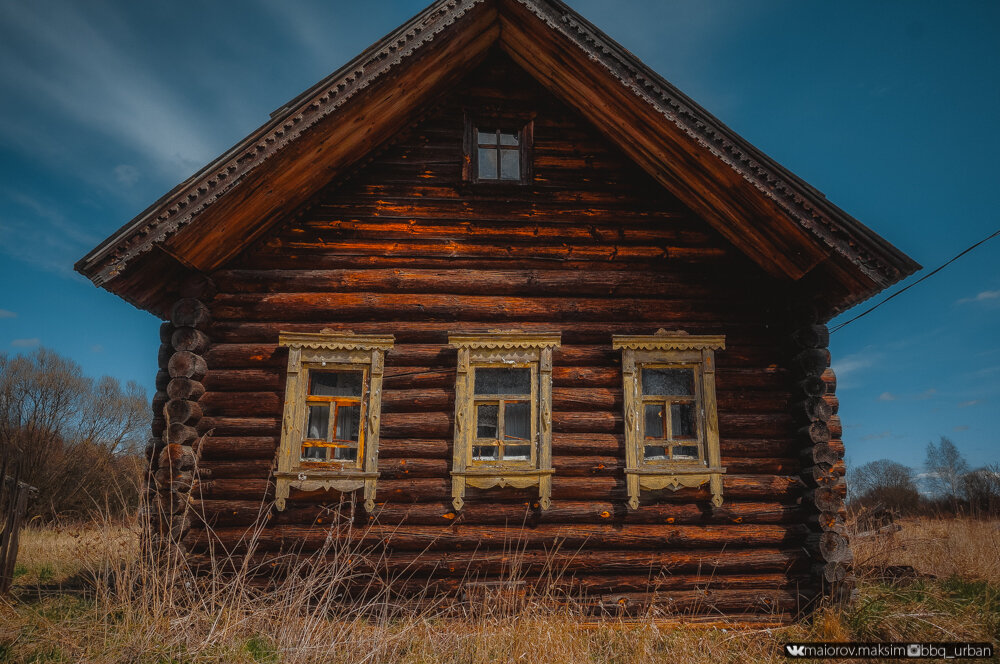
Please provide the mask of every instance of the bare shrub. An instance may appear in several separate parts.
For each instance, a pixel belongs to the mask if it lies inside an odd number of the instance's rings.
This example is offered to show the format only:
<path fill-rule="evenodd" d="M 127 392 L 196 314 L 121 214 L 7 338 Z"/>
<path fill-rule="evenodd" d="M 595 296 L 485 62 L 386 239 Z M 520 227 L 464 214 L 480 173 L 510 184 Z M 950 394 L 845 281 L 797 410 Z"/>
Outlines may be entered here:
<path fill-rule="evenodd" d="M 150 419 L 150 410 L 144 389 L 132 381 L 123 388 L 117 380 L 108 376 L 97 379 L 86 377 L 77 363 L 41 347 L 29 355 L 0 355 L 0 456 L 6 456 L 19 468 L 20 478 L 39 489 L 39 499 L 29 508 L 33 516 L 47 520 L 72 515 L 83 518 L 95 512 L 119 514 L 137 504 L 143 463 L 138 453 L 142 438 Z"/>

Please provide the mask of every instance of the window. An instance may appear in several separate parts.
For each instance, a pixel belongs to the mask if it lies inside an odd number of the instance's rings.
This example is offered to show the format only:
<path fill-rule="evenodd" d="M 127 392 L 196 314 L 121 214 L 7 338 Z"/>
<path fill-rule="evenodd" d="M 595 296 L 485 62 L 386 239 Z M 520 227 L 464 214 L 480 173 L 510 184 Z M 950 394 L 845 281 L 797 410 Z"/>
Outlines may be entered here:
<path fill-rule="evenodd" d="M 453 505 L 458 511 L 464 504 L 466 485 L 480 488 L 537 486 L 541 509 L 548 509 L 551 501 L 551 393 L 552 349 L 559 346 L 560 334 L 533 334 L 518 332 L 493 332 L 482 334 L 450 334 L 448 342 L 459 350 L 456 380 L 453 470 Z"/>
<path fill-rule="evenodd" d="M 531 120 L 521 120 L 492 118 L 480 121 L 467 120 L 464 179 L 473 182 L 518 184 L 530 181 L 530 151 L 533 131 Z"/>
<path fill-rule="evenodd" d="M 714 506 L 722 505 L 722 474 L 716 406 L 714 350 L 725 349 L 725 341 L 723 336 L 695 336 L 680 332 L 661 331 L 654 335 L 617 335 L 613 337 L 614 348 L 622 350 L 626 435 L 626 474 L 630 508 L 639 508 L 640 490 L 678 489 L 682 487 L 699 487 L 708 482 Z"/>
<path fill-rule="evenodd" d="M 303 491 L 333 490 L 348 492 L 363 488 L 366 509 L 373 510 L 376 486 L 378 439 L 384 354 L 393 347 L 393 336 L 360 336 L 347 333 L 284 333 L 279 334 L 279 345 L 289 349 L 284 416 L 276 477 L 276 503 L 278 511 L 283 510 L 292 488 Z"/>

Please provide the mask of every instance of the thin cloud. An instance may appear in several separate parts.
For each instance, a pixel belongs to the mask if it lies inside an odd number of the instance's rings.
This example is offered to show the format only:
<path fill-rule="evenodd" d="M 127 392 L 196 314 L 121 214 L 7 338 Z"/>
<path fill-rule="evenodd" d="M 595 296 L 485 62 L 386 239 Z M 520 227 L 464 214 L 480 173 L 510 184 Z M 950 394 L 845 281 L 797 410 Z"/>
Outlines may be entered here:
<path fill-rule="evenodd" d="M 40 345 L 40 338 L 19 338 L 11 341 L 10 345 L 13 347 L 22 348 L 27 348 L 34 347 Z"/>
<path fill-rule="evenodd" d="M 857 375 L 874 366 L 881 360 L 881 353 L 866 349 L 860 352 L 844 356 L 843 358 L 834 361 L 832 368 L 837 377 L 839 390 L 857 386 Z"/>
<path fill-rule="evenodd" d="M 129 164 L 120 164 L 114 168 L 114 174 L 116 181 L 126 187 L 132 187 L 140 180 L 140 173 L 137 168 Z"/>
<path fill-rule="evenodd" d="M 879 401 L 893 401 L 897 400 L 897 396 L 889 392 L 883 392 L 878 398 Z"/>
<path fill-rule="evenodd" d="M 953 430 L 956 432 L 960 432 L 969 430 L 971 426 L 967 425 L 957 425 L 959 426 L 955 426 Z"/>
<path fill-rule="evenodd" d="M 0 309 L 0 319 L 10 319 L 15 318 L 19 315 L 17 313 L 9 310 L 4 309 Z"/>
<path fill-rule="evenodd" d="M 974 406 L 981 403 L 981 400 L 977 399 L 965 401 L 958 404 L 957 408 L 965 408 L 969 407 Z"/>
<path fill-rule="evenodd" d="M 1000 300 L 1000 290 L 991 290 L 989 291 L 982 291 L 975 296 L 970 298 L 965 298 L 958 300 L 959 304 L 974 302 L 982 302 Z"/>
<path fill-rule="evenodd" d="M 95 353 L 99 353 L 103 352 L 104 348 L 103 345 L 99 344 L 95 344 L 90 347 L 91 352 Z"/>

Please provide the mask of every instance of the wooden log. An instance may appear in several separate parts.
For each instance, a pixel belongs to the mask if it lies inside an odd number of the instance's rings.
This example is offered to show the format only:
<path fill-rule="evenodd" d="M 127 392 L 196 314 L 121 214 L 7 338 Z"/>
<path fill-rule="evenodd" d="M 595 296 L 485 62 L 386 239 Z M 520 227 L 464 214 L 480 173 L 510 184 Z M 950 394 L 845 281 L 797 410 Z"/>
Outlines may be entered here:
<path fill-rule="evenodd" d="M 157 361 L 158 368 L 162 370 L 167 369 L 169 361 L 174 351 L 172 346 L 168 343 L 164 343 L 159 346 Z"/>
<path fill-rule="evenodd" d="M 818 559 L 824 562 L 833 562 L 846 563 L 851 562 L 853 557 L 846 537 L 835 532 L 829 531 L 809 535 L 806 539 L 807 547 L 815 552 Z"/>
<path fill-rule="evenodd" d="M 185 399 L 172 399 L 163 406 L 163 413 L 168 422 L 173 423 L 185 424 L 193 426 L 202 418 L 202 410 L 198 403 Z"/>
<path fill-rule="evenodd" d="M 826 584 L 838 584 L 843 582 L 846 578 L 849 572 L 849 566 L 842 562 L 823 562 L 814 566 L 814 573 L 823 580 Z"/>
<path fill-rule="evenodd" d="M 195 464 L 195 454 L 191 447 L 174 443 L 172 443 L 163 447 L 159 455 L 158 461 L 160 466 L 168 468 L 172 471 L 191 470 Z"/>
<path fill-rule="evenodd" d="M 193 298 L 203 302 L 211 300 L 218 291 L 217 285 L 213 279 L 203 274 L 193 274 L 182 281 L 181 285 L 179 289 L 179 294 L 184 298 Z"/>
<path fill-rule="evenodd" d="M 571 552 L 563 549 L 548 551 L 525 550 L 513 552 L 473 551 L 437 552 L 433 554 L 398 552 L 383 560 L 375 560 L 359 555 L 352 571 L 358 573 L 380 572 L 391 575 L 438 576 L 466 576 L 470 569 L 483 574 L 511 573 L 515 569 L 525 574 L 551 574 L 557 577 L 580 573 L 601 574 L 645 573 L 647 579 L 657 572 L 717 574 L 750 570 L 761 573 L 790 571 L 799 572 L 809 568 L 801 548 L 762 547 L 750 549 L 727 549 L 717 552 L 704 550 L 690 551 L 617 551 L 611 557 L 604 551 L 579 550 Z M 218 567 L 220 562 L 228 562 L 240 569 L 271 568 L 276 565 L 299 562 L 301 557 L 263 552 L 249 556 L 235 555 L 232 560 L 221 561 L 206 554 L 192 554 L 191 564 L 213 568 Z M 314 560 L 343 564 L 343 553 L 337 552 Z"/>
<path fill-rule="evenodd" d="M 159 337 L 161 344 L 170 344 L 172 335 L 175 328 L 173 324 L 170 321 L 161 323 L 159 330 Z"/>
<path fill-rule="evenodd" d="M 181 423 L 170 423 L 167 427 L 165 436 L 169 443 L 189 446 L 198 438 L 198 432 L 194 427 Z"/>
<path fill-rule="evenodd" d="M 818 443 L 801 448 L 800 457 L 805 464 L 809 466 L 818 465 L 824 465 L 830 466 L 843 457 L 839 452 L 828 443 Z"/>
<path fill-rule="evenodd" d="M 624 298 L 592 298 L 577 300 L 562 298 L 420 294 L 346 293 L 275 293 L 260 295 L 238 295 L 220 294 L 213 305 L 213 313 L 219 320 L 239 320 L 243 319 L 294 321 L 325 319 L 346 321 L 361 320 L 428 320 L 449 321 L 467 319 L 505 323 L 517 321 L 551 321 L 554 325 L 563 321 L 633 320 L 639 322 L 655 319 L 692 322 L 718 319 L 719 314 L 700 303 L 687 300 L 658 300 L 657 307 L 650 307 L 648 300 Z M 749 306 L 748 302 L 735 298 L 717 306 L 735 316 Z M 804 353 L 815 354 L 819 351 L 811 350 Z"/>
<path fill-rule="evenodd" d="M 827 384 L 820 376 L 811 375 L 803 378 L 797 382 L 796 387 L 799 392 L 804 396 L 808 398 L 816 398 L 823 397 L 827 391 Z"/>
<path fill-rule="evenodd" d="M 199 300 L 194 298 L 182 298 L 175 303 L 171 310 L 171 322 L 176 328 L 185 327 L 195 328 L 202 331 L 207 331 L 211 324 L 211 314 L 207 306 Z"/>
<path fill-rule="evenodd" d="M 180 351 L 188 351 L 198 355 L 202 354 L 209 348 L 211 341 L 207 334 L 193 327 L 179 327 L 173 332 L 170 343 L 175 350 Z"/>
<path fill-rule="evenodd" d="M 492 526 L 485 526 L 457 524 L 450 527 L 422 526 L 389 526 L 371 525 L 364 528 L 346 530 L 342 533 L 355 545 L 364 547 L 383 546 L 395 551 L 477 550 L 558 547 L 568 549 L 612 549 L 719 548 L 723 547 L 779 546 L 795 538 L 802 538 L 808 534 L 807 528 L 800 524 L 666 526 L 636 524 L 624 529 L 602 524 L 576 524 L 570 525 L 540 524 L 532 528 L 514 528 L 499 530 Z M 292 547 L 314 550 L 323 545 L 329 535 L 328 528 L 285 525 L 257 532 L 256 546 L 263 551 L 272 551 Z M 239 527 L 219 527 L 212 534 L 222 542 L 233 545 L 245 539 L 246 529 Z M 840 537 L 832 533 L 824 533 L 816 540 L 832 555 L 839 555 L 840 550 L 829 536 Z"/>
<path fill-rule="evenodd" d="M 833 394 L 830 394 L 823 397 L 824 400 L 830 408 L 831 412 L 831 415 L 836 415 L 839 411 L 839 400 L 837 396 Z"/>
<path fill-rule="evenodd" d="M 726 501 L 759 500 L 793 501 L 803 493 L 805 487 L 798 476 L 728 475 L 723 476 L 723 493 Z M 390 480 L 378 483 L 378 504 L 398 504 L 416 502 L 451 502 L 451 480 L 445 478 Z M 570 478 L 553 476 L 553 501 L 564 500 L 620 501 L 626 497 L 624 482 L 616 478 Z M 200 484 L 205 498 L 262 500 L 268 494 L 269 481 L 265 478 L 211 480 Z M 521 502 L 537 498 L 532 490 L 507 489 L 480 490 L 467 489 L 468 505 L 474 499 L 488 502 Z M 708 501 L 712 496 L 706 488 L 661 492 L 657 495 L 644 496 L 643 505 L 654 502 L 675 503 L 696 503 Z M 306 493 L 292 490 L 292 501 L 306 503 L 326 503 L 338 501 L 339 493 L 322 491 Z M 843 500 L 843 494 L 836 495 L 836 485 L 829 487 L 829 496 L 836 496 L 840 502 L 830 508 L 835 512 Z"/>
<path fill-rule="evenodd" d="M 833 413 L 830 405 L 825 399 L 817 398 L 812 398 L 797 402 L 791 406 L 792 417 L 798 422 L 805 423 L 820 422 L 824 423 L 828 422 Z"/>
<path fill-rule="evenodd" d="M 378 469 L 381 481 L 415 478 L 448 477 L 452 464 L 451 456 L 435 458 L 396 458 L 381 454 L 381 448 Z M 559 476 L 568 478 L 585 477 L 623 477 L 624 460 L 616 457 L 577 457 L 563 456 L 552 459 L 555 471 Z M 274 454 L 255 458 L 241 458 L 237 454 L 235 458 L 206 460 L 202 467 L 214 477 L 265 477 L 269 474 Z M 729 472 L 743 474 L 782 474 L 789 475 L 800 472 L 801 464 L 798 460 L 785 459 L 729 458 L 723 457 L 722 462 Z"/>
<path fill-rule="evenodd" d="M 270 459 L 274 457 L 279 441 L 277 437 L 222 437 L 213 435 L 204 438 L 199 447 L 199 452 L 204 459 Z"/>
<path fill-rule="evenodd" d="M 720 284 L 693 283 L 683 275 L 651 271 L 588 271 L 555 269 L 491 270 L 450 269 L 446 268 L 430 269 L 312 270 L 263 270 L 257 269 L 225 270 L 217 273 L 218 284 L 224 293 L 319 292 L 358 292 L 413 293 L 442 292 L 477 295 L 520 295 L 526 293 L 542 296 L 559 295 L 577 297 L 583 294 L 611 296 L 693 296 L 707 297 L 722 290 Z M 586 227 L 563 226 L 561 230 L 590 234 Z M 378 221 L 381 232 L 385 232 L 388 222 Z M 454 226 L 450 229 L 460 229 L 468 226 Z"/>
<path fill-rule="evenodd" d="M 185 377 L 178 377 L 170 380 L 166 387 L 166 392 L 170 399 L 185 399 L 189 401 L 199 401 L 205 392 L 205 387 L 201 382 Z"/>
<path fill-rule="evenodd" d="M 184 377 L 199 381 L 203 378 L 207 370 L 207 365 L 205 359 L 200 356 L 188 351 L 178 351 L 172 355 L 169 361 L 168 366 L 169 373 L 172 378 Z"/>
<path fill-rule="evenodd" d="M 815 421 L 806 426 L 799 428 L 796 434 L 797 438 L 806 444 L 811 444 L 828 443 L 832 436 L 830 428 L 826 423 L 819 421 Z"/>
<path fill-rule="evenodd" d="M 837 440 L 841 439 L 843 434 L 841 420 L 839 416 L 835 415 L 830 418 L 827 426 L 830 432 L 831 440 Z"/>
<path fill-rule="evenodd" d="M 538 510 L 532 501 L 520 503 L 501 503 L 490 505 L 470 504 L 457 513 L 449 503 L 418 503 L 405 505 L 383 504 L 367 519 L 381 524 L 446 525 L 457 522 L 468 524 L 492 524 L 512 527 L 542 523 L 691 524 L 706 523 L 797 523 L 803 520 L 806 511 L 799 505 L 768 502 L 734 502 L 717 509 L 691 503 L 645 505 L 639 510 L 626 510 L 621 503 L 580 501 L 565 501 L 555 504 L 548 510 Z M 339 504 L 292 504 L 281 512 L 270 512 L 260 501 L 244 500 L 205 500 L 197 510 L 208 523 L 219 525 L 249 525 L 265 518 L 272 524 L 312 525 L 333 523 L 340 519 L 352 519 L 349 500 Z"/>
<path fill-rule="evenodd" d="M 826 349 L 829 345 L 829 331 L 826 325 L 822 324 L 815 324 L 806 326 L 799 328 L 792 333 L 792 340 L 799 348 L 806 349 Z"/>
<path fill-rule="evenodd" d="M 822 513 L 827 512 L 837 512 L 842 509 L 844 503 L 843 486 L 840 482 L 817 487 L 806 490 L 803 494 L 803 503 L 814 506 L 817 511 Z"/>
<path fill-rule="evenodd" d="M 822 380 L 827 384 L 827 394 L 833 394 L 836 392 L 837 378 L 832 368 L 825 369 L 821 375 Z"/>
<path fill-rule="evenodd" d="M 171 379 L 168 372 L 164 369 L 160 369 L 157 373 L 155 379 L 155 386 L 157 390 L 166 390 L 168 384 Z"/>
<path fill-rule="evenodd" d="M 163 413 L 163 409 L 169 398 L 168 393 L 161 391 L 157 391 L 154 395 L 151 404 L 153 413 L 158 415 Z"/>
<path fill-rule="evenodd" d="M 797 369 L 805 376 L 819 376 L 823 374 L 829 366 L 830 362 L 830 352 L 825 348 L 814 348 L 804 350 L 794 357 L 793 362 Z"/>
<path fill-rule="evenodd" d="M 281 331 L 317 333 L 325 329 L 336 331 L 351 331 L 357 334 L 394 334 L 397 344 L 440 345 L 447 344 L 448 335 L 453 332 L 485 332 L 495 325 L 484 321 L 445 322 L 441 321 L 410 321 L 404 327 L 385 322 L 369 321 L 342 322 L 338 321 L 263 321 L 238 320 L 213 322 L 212 339 L 221 344 L 249 344 L 274 343 Z M 563 345 L 607 345 L 613 334 L 653 334 L 660 328 L 668 325 L 670 321 L 651 321 L 641 324 L 629 321 L 613 321 L 587 322 L 573 321 L 559 327 Z M 728 342 L 738 346 L 775 347 L 773 335 L 761 333 L 759 322 L 731 320 L 707 321 L 695 331 L 700 334 L 726 334 Z M 518 328 L 526 332 L 552 332 L 552 322 L 532 322 L 518 323 Z M 761 374 L 783 372 L 778 366 L 760 369 Z"/>

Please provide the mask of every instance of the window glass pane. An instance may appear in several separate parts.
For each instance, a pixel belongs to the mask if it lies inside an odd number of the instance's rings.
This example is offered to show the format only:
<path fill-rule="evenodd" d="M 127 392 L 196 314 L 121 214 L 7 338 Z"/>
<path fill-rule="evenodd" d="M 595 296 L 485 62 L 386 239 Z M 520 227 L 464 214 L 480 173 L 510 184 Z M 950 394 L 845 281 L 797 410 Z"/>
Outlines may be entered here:
<path fill-rule="evenodd" d="M 664 438 L 663 413 L 663 404 L 645 404 L 645 438 Z"/>
<path fill-rule="evenodd" d="M 337 407 L 337 416 L 335 437 L 337 440 L 358 442 L 359 436 L 360 412 L 360 404 L 354 404 L 350 405 L 341 405 Z"/>
<path fill-rule="evenodd" d="M 499 457 L 499 448 L 496 446 L 489 446 L 487 445 L 483 446 L 477 445 L 473 447 L 473 460 L 497 460 Z"/>
<path fill-rule="evenodd" d="M 357 448 L 333 448 L 333 458 L 336 460 L 354 462 L 357 460 Z"/>
<path fill-rule="evenodd" d="M 523 401 L 521 402 L 509 402 L 505 403 L 504 423 L 504 436 L 505 440 L 530 440 L 531 431 L 530 418 L 531 408 L 529 402 Z"/>
<path fill-rule="evenodd" d="M 531 370 L 527 368 L 475 368 L 475 394 L 526 395 L 531 394 Z"/>
<path fill-rule="evenodd" d="M 692 369 L 642 369 L 642 390 L 644 395 L 694 395 L 694 373 Z"/>
<path fill-rule="evenodd" d="M 504 460 L 530 460 L 531 449 L 531 445 L 507 445 L 504 449 Z"/>
<path fill-rule="evenodd" d="M 675 446 L 673 449 L 673 458 L 681 460 L 698 460 L 698 450 L 697 446 L 687 445 Z"/>
<path fill-rule="evenodd" d="M 363 371 L 310 371 L 311 380 L 310 389 L 310 395 L 323 396 L 362 397 Z"/>
<path fill-rule="evenodd" d="M 500 145 L 511 146 L 519 146 L 519 137 L 517 133 L 506 132 L 500 131 Z"/>
<path fill-rule="evenodd" d="M 303 447 L 301 458 L 304 461 L 328 461 L 328 452 L 329 448 L 319 447 Z"/>
<path fill-rule="evenodd" d="M 662 446 L 644 446 L 644 458 L 648 460 L 665 459 L 667 458 L 666 452 L 666 448 Z"/>
<path fill-rule="evenodd" d="M 503 149 L 500 151 L 501 159 L 501 179 L 508 180 L 520 180 L 519 150 L 513 149 Z"/>
<path fill-rule="evenodd" d="M 498 438 L 498 420 L 499 404 L 480 404 L 477 408 L 477 438 Z"/>
<path fill-rule="evenodd" d="M 497 179 L 497 150 L 490 148 L 479 148 L 478 169 L 478 177 L 481 179 Z"/>
<path fill-rule="evenodd" d="M 681 438 L 694 438 L 696 434 L 696 429 L 694 417 L 695 411 L 694 404 L 688 403 L 673 403 L 671 406 L 671 417 L 672 437 L 676 439 Z"/>
<path fill-rule="evenodd" d="M 308 439 L 328 441 L 330 407 L 326 404 L 310 406 L 308 412 L 308 419 L 306 437 Z"/>
<path fill-rule="evenodd" d="M 481 145 L 497 145 L 496 131 L 492 131 L 486 132 L 487 131 L 477 130 L 477 142 Z"/>

